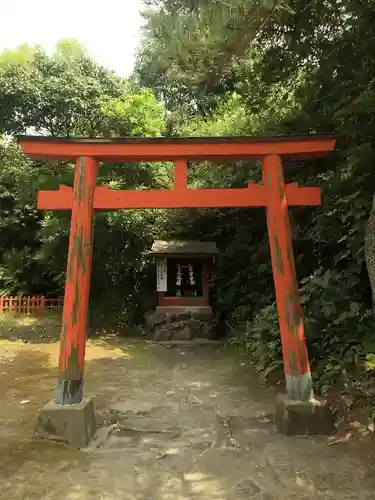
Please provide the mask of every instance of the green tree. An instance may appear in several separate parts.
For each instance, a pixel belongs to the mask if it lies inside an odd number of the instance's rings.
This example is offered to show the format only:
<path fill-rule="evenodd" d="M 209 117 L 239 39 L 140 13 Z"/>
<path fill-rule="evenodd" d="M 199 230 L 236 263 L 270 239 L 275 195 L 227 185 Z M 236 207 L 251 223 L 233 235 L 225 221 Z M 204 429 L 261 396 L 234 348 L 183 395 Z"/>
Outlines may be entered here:
<path fill-rule="evenodd" d="M 165 110 L 162 104 L 158 103 L 152 91 L 138 88 L 134 83 L 119 77 L 94 62 L 82 46 L 73 40 L 60 41 L 51 57 L 38 47 L 21 46 L 18 50 L 4 52 L 0 57 L 0 129 L 5 134 L 33 132 L 63 136 L 79 135 L 84 136 L 157 136 L 163 134 Z M 41 213 L 36 210 L 36 194 L 39 189 L 57 189 L 60 184 L 73 185 L 73 169 L 71 164 L 63 162 L 37 162 L 26 159 L 12 140 L 4 139 L 1 146 L 0 199 L 1 251 L 0 264 L 0 288 L 3 293 L 41 293 L 55 296 L 63 293 L 67 253 L 70 213 Z M 123 319 L 139 317 L 135 305 L 138 299 L 138 310 L 142 309 L 141 294 L 145 297 L 143 285 L 135 286 L 144 275 L 145 260 L 142 256 L 153 235 L 158 214 L 145 211 L 123 211 L 116 214 L 97 214 L 96 219 L 92 296 L 94 308 L 100 304 L 108 312 L 108 303 Z M 161 165 L 141 164 L 119 164 L 102 165 L 99 171 L 98 184 L 110 184 L 114 188 L 124 188 L 148 186 L 165 186 L 169 179 L 167 166 Z M 134 293 L 133 301 L 128 297 L 140 287 L 138 295 Z"/>
<path fill-rule="evenodd" d="M 182 106 L 191 114 L 206 114 L 215 107 L 216 98 L 233 90 L 236 78 L 234 72 L 236 62 L 250 51 L 255 42 L 258 30 L 273 14 L 278 9 L 283 8 L 283 0 L 233 0 L 229 2 L 222 0 L 212 2 L 205 0 L 175 0 L 167 1 L 151 0 L 145 3 L 151 7 L 143 13 L 146 20 L 144 39 L 139 52 L 135 73 L 141 85 L 152 87 L 156 93 L 166 104 L 168 108 L 174 111 Z"/>
<path fill-rule="evenodd" d="M 15 51 L 7 51 L 0 58 L 0 105 L 1 113 L 0 130 L 11 133 L 23 133 L 30 128 L 37 132 L 63 136 L 84 135 L 92 136 L 98 133 L 103 119 L 102 106 L 111 98 L 118 99 L 125 90 L 126 83 L 113 73 L 96 64 L 77 42 L 65 40 L 59 43 L 51 58 L 39 47 L 24 46 Z"/>

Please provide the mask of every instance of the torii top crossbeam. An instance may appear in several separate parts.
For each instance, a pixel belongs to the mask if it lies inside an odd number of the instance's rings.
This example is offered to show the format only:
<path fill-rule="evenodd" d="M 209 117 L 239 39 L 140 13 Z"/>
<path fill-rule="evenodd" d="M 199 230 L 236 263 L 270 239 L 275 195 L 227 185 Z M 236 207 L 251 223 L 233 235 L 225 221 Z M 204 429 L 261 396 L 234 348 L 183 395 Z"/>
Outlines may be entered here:
<path fill-rule="evenodd" d="M 293 254 L 291 232 L 288 211 L 289 206 L 320 205 L 320 188 L 300 187 L 296 183 L 286 184 L 284 180 L 282 160 L 324 155 L 334 150 L 336 139 L 332 136 L 308 136 L 252 138 L 248 137 L 212 138 L 120 138 L 116 139 L 92 138 L 18 137 L 20 145 L 25 154 L 35 159 L 75 161 L 74 188 L 64 186 L 57 191 L 41 191 L 38 195 L 38 208 L 46 210 L 72 210 L 61 341 L 59 372 L 56 394 L 56 403 L 63 405 L 77 404 L 82 401 L 85 345 L 91 268 L 93 214 L 95 209 L 112 210 L 127 208 L 241 207 L 261 206 L 266 207 L 271 253 L 288 396 L 294 400 L 309 400 L 312 396 L 312 385 Z M 167 190 L 112 190 L 105 186 L 96 186 L 98 162 L 133 162 L 137 161 L 170 161 L 174 163 L 174 188 Z M 262 160 L 262 183 L 249 185 L 241 189 L 189 189 L 187 183 L 187 162 L 203 160 L 217 161 L 244 160 L 252 158 Z"/>
<path fill-rule="evenodd" d="M 98 161 L 111 162 L 160 161 L 174 161 L 174 190 L 114 190 L 104 186 L 97 186 L 94 195 L 94 208 L 98 210 L 114 210 L 124 208 L 172 208 L 268 206 L 268 188 L 260 184 L 250 184 L 244 189 L 187 189 L 187 160 L 198 160 L 225 161 L 255 158 L 261 159 L 269 155 L 277 155 L 286 159 L 316 156 L 326 154 L 334 148 L 335 139 L 331 136 L 272 137 L 260 138 L 247 137 L 213 138 L 124 138 L 113 139 L 81 138 L 69 139 L 65 138 L 20 136 L 19 141 L 23 152 L 34 159 L 67 160 L 75 160 L 80 157 L 89 157 Z M 73 191 L 71 187 L 61 186 L 59 191 L 40 191 L 38 195 L 38 208 L 45 210 L 71 210 Z M 320 205 L 320 192 L 319 188 L 299 187 L 295 184 L 288 184 L 285 189 L 289 206 L 304 205 Z"/>
<path fill-rule="evenodd" d="M 267 155 L 275 154 L 287 159 L 301 157 L 308 157 L 326 154 L 333 150 L 335 145 L 335 140 L 334 136 L 314 135 L 306 136 L 248 137 L 222 137 L 156 138 L 117 138 L 113 139 L 101 138 L 66 138 L 23 136 L 17 137 L 24 153 L 34 159 L 71 160 L 81 156 L 88 156 L 100 161 L 110 162 L 157 161 L 173 161 L 180 158 L 188 160 L 243 160 L 251 158 L 261 158 Z"/>

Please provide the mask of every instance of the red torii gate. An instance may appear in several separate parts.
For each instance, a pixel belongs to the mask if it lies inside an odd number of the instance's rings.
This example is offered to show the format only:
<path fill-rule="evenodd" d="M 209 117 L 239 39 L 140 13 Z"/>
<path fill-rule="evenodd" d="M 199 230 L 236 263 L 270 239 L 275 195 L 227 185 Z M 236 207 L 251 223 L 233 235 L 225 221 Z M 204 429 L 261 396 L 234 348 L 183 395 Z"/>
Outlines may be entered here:
<path fill-rule="evenodd" d="M 286 159 L 324 155 L 334 150 L 335 138 L 328 136 L 313 136 L 258 138 L 241 137 L 223 138 L 125 138 L 111 139 L 79 138 L 72 139 L 47 137 L 20 136 L 18 140 L 24 153 L 34 159 L 75 161 L 74 187 L 61 186 L 58 191 L 39 191 L 38 196 L 38 208 L 44 210 L 71 210 L 71 221 L 64 307 L 62 321 L 59 369 L 55 401 L 59 405 L 74 405 L 83 401 L 83 377 L 91 269 L 94 210 L 111 210 L 131 208 L 266 207 L 274 279 L 288 398 L 297 401 L 308 401 L 313 397 L 311 376 L 304 332 L 304 328 L 296 275 L 288 210 L 289 206 L 312 206 L 320 204 L 320 189 L 313 187 L 300 187 L 295 183 L 286 184 L 284 180 L 282 160 Z M 98 162 L 136 162 L 141 161 L 174 161 L 174 188 L 170 190 L 113 190 L 103 186 L 96 186 Z M 251 184 L 241 189 L 189 189 L 187 185 L 187 162 L 193 160 L 223 161 L 228 160 L 246 160 L 250 158 L 261 159 L 263 184 Z"/>

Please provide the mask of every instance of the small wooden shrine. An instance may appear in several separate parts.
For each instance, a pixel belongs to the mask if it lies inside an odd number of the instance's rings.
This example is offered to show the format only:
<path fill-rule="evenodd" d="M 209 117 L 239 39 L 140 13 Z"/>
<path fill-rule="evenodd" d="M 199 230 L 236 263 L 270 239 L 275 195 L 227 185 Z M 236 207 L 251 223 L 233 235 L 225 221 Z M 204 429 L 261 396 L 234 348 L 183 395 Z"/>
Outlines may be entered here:
<path fill-rule="evenodd" d="M 156 240 L 152 246 L 151 253 L 155 258 L 157 269 L 157 291 L 158 295 L 157 312 L 174 313 L 190 312 L 207 314 L 212 312 L 210 304 L 210 286 L 212 275 L 213 264 L 215 256 L 219 253 L 215 243 L 211 242 L 181 241 L 164 241 Z"/>

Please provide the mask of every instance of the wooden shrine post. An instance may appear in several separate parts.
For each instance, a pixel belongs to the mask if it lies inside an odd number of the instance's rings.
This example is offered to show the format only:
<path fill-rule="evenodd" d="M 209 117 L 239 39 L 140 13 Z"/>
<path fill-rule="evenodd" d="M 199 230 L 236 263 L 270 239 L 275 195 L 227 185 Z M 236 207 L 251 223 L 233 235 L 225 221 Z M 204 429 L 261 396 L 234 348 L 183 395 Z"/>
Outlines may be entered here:
<path fill-rule="evenodd" d="M 289 398 L 298 401 L 310 401 L 313 396 L 312 382 L 304 332 L 304 327 L 296 274 L 292 244 L 292 238 L 288 210 L 288 206 L 284 178 L 282 161 L 279 155 L 271 155 L 264 158 L 262 164 L 263 183 L 268 190 L 267 223 L 269 235 L 271 255 L 281 339 L 287 392 Z"/>
<path fill-rule="evenodd" d="M 87 323 L 91 270 L 93 231 L 93 218 L 94 210 L 93 206 L 97 169 L 97 161 L 89 157 L 79 157 L 76 161 L 72 202 L 68 258 L 61 335 L 60 354 L 55 402 L 60 405 L 69 405 L 81 403 L 83 399 L 83 384 L 85 349 L 87 333 Z"/>

